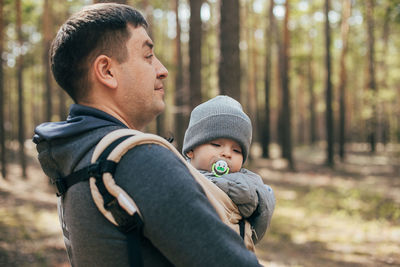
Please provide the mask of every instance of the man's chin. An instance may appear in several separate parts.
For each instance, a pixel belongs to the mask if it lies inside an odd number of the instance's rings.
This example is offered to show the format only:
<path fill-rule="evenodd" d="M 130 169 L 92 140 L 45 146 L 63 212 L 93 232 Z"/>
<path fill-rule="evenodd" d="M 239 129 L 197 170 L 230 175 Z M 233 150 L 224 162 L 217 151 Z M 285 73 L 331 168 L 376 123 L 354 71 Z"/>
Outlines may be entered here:
<path fill-rule="evenodd" d="M 160 115 L 165 111 L 166 105 L 164 101 L 165 100 L 162 100 L 157 107 L 156 116 L 159 116 Z"/>

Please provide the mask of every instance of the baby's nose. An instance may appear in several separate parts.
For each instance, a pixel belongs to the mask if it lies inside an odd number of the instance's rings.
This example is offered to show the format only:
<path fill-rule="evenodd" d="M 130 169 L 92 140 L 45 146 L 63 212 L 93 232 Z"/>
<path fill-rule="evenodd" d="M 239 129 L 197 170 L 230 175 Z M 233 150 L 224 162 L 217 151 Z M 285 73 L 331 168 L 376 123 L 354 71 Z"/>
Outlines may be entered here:
<path fill-rule="evenodd" d="M 231 153 L 230 149 L 224 148 L 221 153 L 222 156 L 225 157 L 230 158 L 232 153 Z"/>

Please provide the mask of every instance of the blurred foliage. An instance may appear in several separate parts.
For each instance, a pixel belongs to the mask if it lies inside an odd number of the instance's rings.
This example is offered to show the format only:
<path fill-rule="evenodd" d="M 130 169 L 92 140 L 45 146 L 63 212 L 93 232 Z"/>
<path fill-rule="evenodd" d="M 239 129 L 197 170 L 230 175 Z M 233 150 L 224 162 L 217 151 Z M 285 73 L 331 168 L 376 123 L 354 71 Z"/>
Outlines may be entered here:
<path fill-rule="evenodd" d="M 0 265 L 12 267 L 15 266 L 33 266 L 37 267 L 48 266 L 56 266 L 58 262 L 62 262 L 66 260 L 66 256 L 62 241 L 55 204 L 51 205 L 52 209 L 48 210 L 46 205 L 42 205 L 36 202 L 22 202 L 12 194 L 6 193 L 0 189 L 0 200 L 2 204 L 0 208 Z"/>
<path fill-rule="evenodd" d="M 348 57 L 346 61 L 348 81 L 346 86 L 347 100 L 347 124 L 356 126 L 363 130 L 364 122 L 374 116 L 374 107 L 384 107 L 384 113 L 377 113 L 378 122 L 387 117 L 388 125 L 379 127 L 388 129 L 390 142 L 397 142 L 400 136 L 399 105 L 400 97 L 398 87 L 400 80 L 400 65 L 398 59 L 400 55 L 400 4 L 398 0 L 378 0 L 375 4 L 374 21 L 377 94 L 371 96 L 366 86 L 367 76 L 366 65 L 367 51 L 366 47 L 365 3 L 361 1 L 352 1 L 352 13 L 349 20 L 350 32 L 348 43 Z M 22 14 L 24 45 L 20 50 L 16 43 L 15 22 L 15 1 L 5 0 L 3 12 L 5 17 L 4 46 L 3 58 L 5 71 L 5 113 L 6 135 L 8 140 L 16 138 L 17 128 L 15 64 L 17 57 L 21 52 L 24 56 L 24 89 L 26 105 L 41 107 L 26 114 L 26 128 L 30 129 L 44 120 L 43 102 L 44 90 L 43 12 L 44 0 L 23 0 Z M 323 122 L 325 107 L 324 31 L 323 1 L 290 0 L 291 12 L 289 24 L 290 38 L 290 80 L 292 95 L 294 133 L 301 132 L 295 128 L 309 123 L 310 113 L 308 109 L 310 98 L 308 90 L 308 61 L 312 60 L 313 88 L 315 95 L 316 118 L 322 122 L 317 124 L 319 139 L 324 139 Z M 263 113 L 266 40 L 269 1 L 257 0 L 240 0 L 241 8 L 241 35 L 240 40 L 242 75 L 242 103 L 245 109 L 249 111 L 247 90 L 251 81 L 256 85 L 259 113 Z M 174 132 L 174 99 L 176 67 L 175 47 L 176 27 L 174 7 L 173 2 L 157 0 L 131 0 L 127 2 L 142 11 L 150 22 L 157 55 L 169 70 L 169 77 L 166 81 L 166 94 L 167 108 L 164 116 L 166 131 Z M 218 94 L 219 26 L 219 0 L 208 0 L 203 3 L 202 14 L 203 29 L 202 33 L 202 94 L 205 99 Z M 342 46 L 340 23 L 341 23 L 342 0 L 332 0 L 329 16 L 332 35 L 332 81 L 335 89 L 339 83 L 339 57 Z M 54 36 L 65 19 L 85 5 L 92 4 L 92 0 L 69 0 L 67 1 L 50 1 L 52 18 L 51 30 Z M 184 86 L 188 87 L 188 46 L 190 9 L 187 0 L 179 0 L 183 68 Z M 277 49 L 275 45 L 272 50 L 271 101 L 271 123 L 275 124 L 278 110 L 279 94 L 279 84 L 277 78 Z M 277 36 L 281 36 L 285 1 L 275 1 L 274 12 L 279 31 Z M 59 105 L 56 92 L 59 88 L 54 82 L 53 105 L 54 120 L 60 119 L 58 115 Z M 349 130 L 349 140 L 365 141 L 365 136 L 357 134 L 359 130 L 355 131 Z M 333 104 L 335 117 L 338 113 L 337 92 L 334 92 L 335 100 Z M 279 136 L 276 127 L 271 127 L 272 137 Z M 154 126 L 150 125 L 149 131 L 154 131 Z M 390 39 L 384 36 L 386 30 Z"/>
<path fill-rule="evenodd" d="M 347 189 L 329 188 L 318 188 L 310 191 L 303 195 L 298 195 L 298 200 L 303 204 L 308 206 L 310 212 L 317 211 L 319 212 L 324 211 L 328 211 L 334 213 L 341 213 L 351 217 L 359 217 L 364 220 L 385 220 L 391 223 L 396 224 L 400 223 L 400 212 L 399 205 L 392 200 L 388 199 L 381 194 L 372 193 L 356 188 Z"/>

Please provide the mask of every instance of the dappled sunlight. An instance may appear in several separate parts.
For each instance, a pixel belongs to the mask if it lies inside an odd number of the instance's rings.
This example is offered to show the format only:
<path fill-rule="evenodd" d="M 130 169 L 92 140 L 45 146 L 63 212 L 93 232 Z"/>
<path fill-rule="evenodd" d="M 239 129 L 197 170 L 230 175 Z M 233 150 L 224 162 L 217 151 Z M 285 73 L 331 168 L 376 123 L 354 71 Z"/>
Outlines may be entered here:
<path fill-rule="evenodd" d="M 287 164 L 285 160 L 277 158 L 269 159 L 254 158 L 249 161 L 249 168 L 260 174 L 266 183 L 273 188 L 277 200 L 275 212 L 268 232 L 256 247 L 256 254 L 264 266 L 334 266 L 387 266 L 400 265 L 400 181 L 395 171 L 399 166 L 395 151 L 384 151 L 372 156 L 362 150 L 360 145 L 354 153 L 349 152 L 348 159 L 343 163 L 338 163 L 333 170 L 321 164 L 324 160 L 324 151 L 317 146 L 311 148 L 303 147 L 296 149 L 296 171 L 287 171 Z M 57 199 L 52 188 L 38 166 L 37 161 L 31 160 L 27 180 L 21 179 L 18 165 L 10 164 L 11 180 L 0 180 L 0 257 L 4 257 L 11 266 L 69 266 L 64 246 L 56 208 Z"/>
<path fill-rule="evenodd" d="M 28 167 L 28 178 L 24 179 L 20 178 L 20 170 L 16 164 L 9 164 L 9 180 L 0 180 L 0 266 L 69 266 L 66 254 L 60 226 L 58 219 L 56 204 L 57 198 L 50 187 L 47 179 L 36 164 Z"/>
<path fill-rule="evenodd" d="M 274 168 L 269 160 L 262 160 L 253 164 L 264 179 L 274 190 L 277 201 L 275 212 L 269 229 L 266 236 L 257 246 L 257 255 L 265 262 L 271 262 L 277 266 L 390 266 L 400 264 L 400 185 L 396 171 L 398 158 L 391 156 L 393 152 L 382 152 L 372 156 L 362 151 L 360 145 L 355 153 L 349 153 L 349 160 L 344 163 L 338 163 L 334 170 L 315 164 L 323 161 L 324 154 L 320 151 L 315 153 L 313 148 L 302 148 L 297 150 L 296 164 L 301 171 L 292 172 Z"/>

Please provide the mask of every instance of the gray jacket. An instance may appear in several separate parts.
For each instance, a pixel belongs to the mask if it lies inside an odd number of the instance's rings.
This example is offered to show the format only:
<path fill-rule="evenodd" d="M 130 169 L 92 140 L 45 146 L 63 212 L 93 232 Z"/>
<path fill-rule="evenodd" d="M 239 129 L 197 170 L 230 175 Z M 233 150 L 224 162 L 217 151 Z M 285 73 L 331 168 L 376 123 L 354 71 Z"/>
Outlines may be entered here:
<path fill-rule="evenodd" d="M 141 252 L 145 266 L 260 266 L 255 254 L 246 249 L 240 236 L 221 221 L 199 185 L 195 181 L 184 164 L 170 151 L 158 145 L 142 145 L 129 150 L 118 164 L 115 174 L 115 180 L 134 200 L 140 209 L 144 223 L 143 237 L 141 241 Z M 72 266 L 128 266 L 127 238 L 99 212 L 92 199 L 88 182 L 81 182 L 70 187 L 68 191 L 59 201 L 59 211 L 65 243 Z M 115 118 L 101 111 L 81 105 L 72 105 L 67 121 L 42 124 L 35 129 L 34 141 L 37 145 L 38 157 L 44 172 L 52 179 L 67 175 L 88 165 L 95 146 L 103 136 L 113 130 L 126 127 Z"/>
<path fill-rule="evenodd" d="M 275 206 L 275 197 L 272 188 L 269 186 L 264 184 L 261 177 L 255 173 L 243 168 L 239 172 L 226 174 L 216 178 L 212 173 L 205 171 L 199 171 L 204 175 L 220 188 L 220 189 L 226 193 L 237 206 L 240 214 L 243 218 L 248 219 L 255 232 L 255 236 L 253 233 L 253 241 L 255 244 L 262 239 L 270 223 Z"/>

